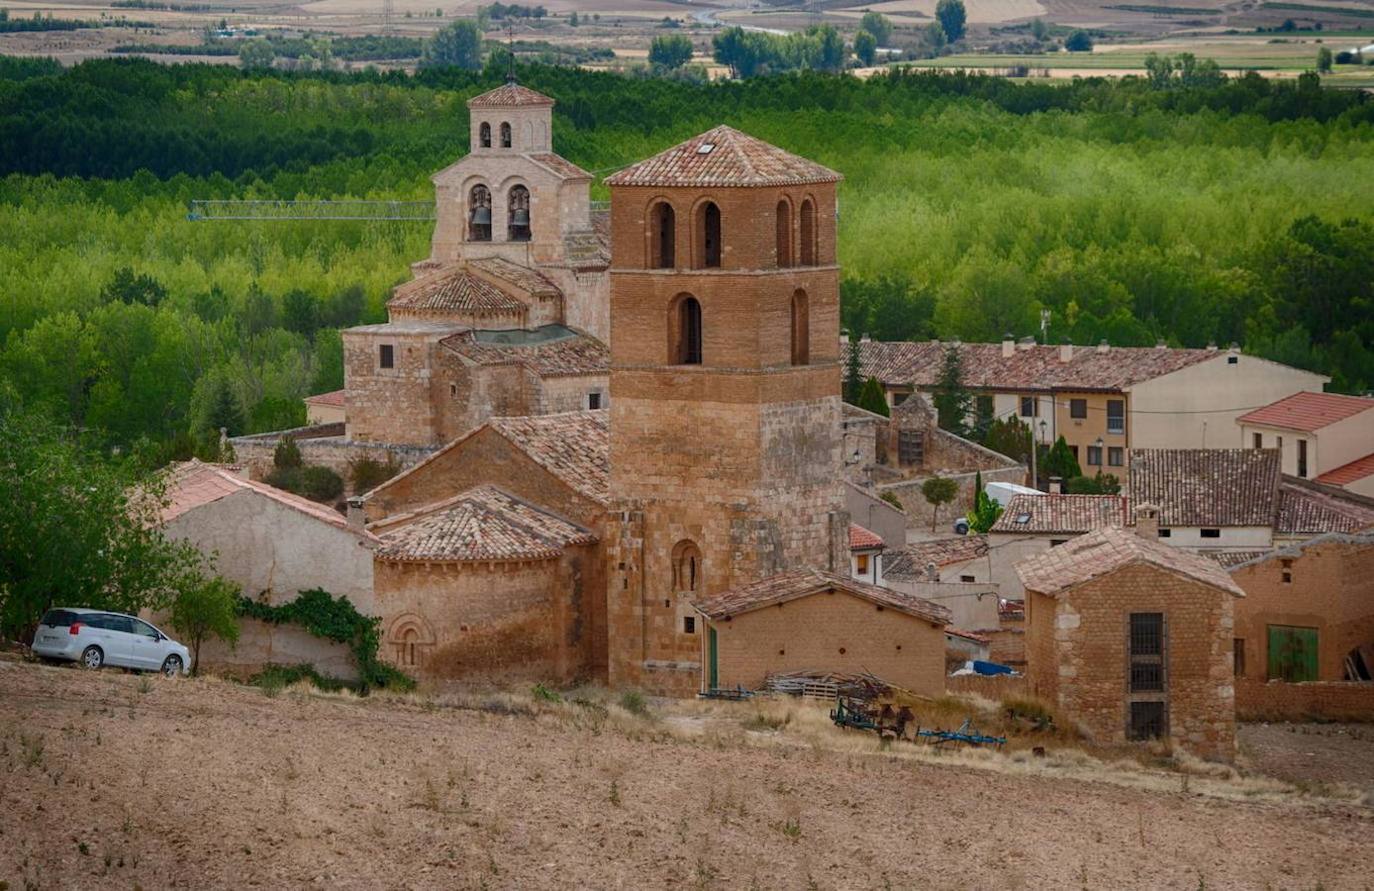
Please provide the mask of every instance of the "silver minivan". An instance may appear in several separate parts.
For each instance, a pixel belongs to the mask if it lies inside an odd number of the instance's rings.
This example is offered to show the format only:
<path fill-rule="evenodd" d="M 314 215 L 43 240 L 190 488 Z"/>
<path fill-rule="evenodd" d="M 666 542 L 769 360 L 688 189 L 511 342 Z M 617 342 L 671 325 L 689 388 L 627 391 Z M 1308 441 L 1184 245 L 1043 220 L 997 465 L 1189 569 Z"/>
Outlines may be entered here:
<path fill-rule="evenodd" d="M 190 651 L 149 623 L 134 616 L 106 611 L 78 608 L 57 608 L 46 611 L 34 635 L 32 651 L 43 658 L 81 662 L 86 668 L 97 669 L 105 665 L 140 670 L 156 670 L 170 676 L 189 672 L 191 666 Z"/>

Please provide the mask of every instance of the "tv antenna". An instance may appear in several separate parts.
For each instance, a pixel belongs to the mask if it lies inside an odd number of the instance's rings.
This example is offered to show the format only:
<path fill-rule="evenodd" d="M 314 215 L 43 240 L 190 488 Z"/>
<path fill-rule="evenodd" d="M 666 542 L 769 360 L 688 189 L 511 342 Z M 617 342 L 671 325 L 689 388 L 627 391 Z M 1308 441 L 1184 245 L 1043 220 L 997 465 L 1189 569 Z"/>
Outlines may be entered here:
<path fill-rule="evenodd" d="M 383 34 L 389 34 L 392 29 L 392 22 L 394 10 L 394 0 L 382 0 L 382 28 Z"/>

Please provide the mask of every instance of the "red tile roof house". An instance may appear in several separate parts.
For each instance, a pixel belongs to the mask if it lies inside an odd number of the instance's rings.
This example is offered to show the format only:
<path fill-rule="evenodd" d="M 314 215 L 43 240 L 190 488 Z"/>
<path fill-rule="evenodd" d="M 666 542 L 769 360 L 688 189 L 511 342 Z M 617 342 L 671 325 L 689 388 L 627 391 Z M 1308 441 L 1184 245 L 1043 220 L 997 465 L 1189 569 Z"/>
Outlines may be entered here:
<path fill-rule="evenodd" d="M 190 542 L 213 561 L 215 572 L 239 584 L 244 595 L 278 606 L 294 600 L 301 591 L 319 588 L 349 599 L 360 612 L 376 616 L 373 586 L 373 551 L 379 544 L 377 538 L 329 507 L 243 477 L 237 467 L 192 461 L 171 467 L 166 480 L 168 502 L 161 516 L 167 537 Z M 293 625 L 268 625 L 244 618 L 239 642 L 233 649 L 215 640 L 202 646 L 201 661 L 222 671 L 252 672 L 269 663 L 289 664 L 310 663 L 323 674 L 350 679 L 356 677 L 356 667 L 348 647 L 323 640 Z"/>
<path fill-rule="evenodd" d="M 1237 419 L 1245 447 L 1277 449 L 1282 455 L 1282 470 L 1286 474 L 1341 487 L 1360 495 L 1374 496 L 1374 399 L 1327 393 L 1304 392 L 1298 393 L 1243 415 Z"/>
<path fill-rule="evenodd" d="M 879 585 L 883 584 L 883 553 L 885 545 L 884 540 L 875 533 L 857 524 L 851 523 L 849 527 L 849 541 L 851 565 L 851 576 L 856 580 Z"/>
<path fill-rule="evenodd" d="M 879 379 L 894 406 L 914 392 L 930 393 L 937 383 L 946 350 L 952 346 L 960 353 L 966 384 L 999 417 L 1020 416 L 1048 444 L 1062 435 L 1086 472 L 1101 471 L 1123 477 L 1129 473 L 1126 457 L 1131 449 L 1233 447 L 1242 445 L 1235 420 L 1248 410 L 1303 391 L 1320 391 L 1330 378 L 1242 353 L 1239 349 L 1144 347 L 1042 345 L 1029 338 L 992 343 L 880 342 L 863 339 L 858 345 L 862 375 Z"/>
<path fill-rule="evenodd" d="M 1122 528 L 1108 527 L 1076 538 L 1052 550 L 1023 560 L 1017 567 L 1026 592 L 1026 628 L 1027 674 L 1032 693 L 1048 702 L 1063 721 L 1071 722 L 1095 742 L 1107 744 L 1160 739 L 1197 756 L 1229 760 L 1235 751 L 1235 702 L 1232 642 L 1235 602 L 1245 594 L 1224 569 L 1203 557 Z"/>
<path fill-rule="evenodd" d="M 802 569 L 777 575 L 694 601 L 707 631 L 701 637 L 701 689 L 760 689 L 769 673 L 808 670 L 871 674 L 919 694 L 934 696 L 944 693 L 946 646 L 945 630 L 951 617 L 948 609 L 925 600 L 818 570 Z"/>

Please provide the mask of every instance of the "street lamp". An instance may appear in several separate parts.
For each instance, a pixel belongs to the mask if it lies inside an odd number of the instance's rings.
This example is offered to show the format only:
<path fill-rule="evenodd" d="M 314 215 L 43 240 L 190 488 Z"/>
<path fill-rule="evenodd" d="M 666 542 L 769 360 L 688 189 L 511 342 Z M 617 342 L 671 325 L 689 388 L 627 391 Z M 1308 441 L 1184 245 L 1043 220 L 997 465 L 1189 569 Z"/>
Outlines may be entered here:
<path fill-rule="evenodd" d="M 1032 437 L 1032 458 L 1033 484 L 1036 489 L 1040 489 L 1038 478 L 1038 443 L 1034 435 Z M 1040 440 L 1044 439 L 1047 422 L 1043 419 L 1039 420 L 1040 436 Z"/>

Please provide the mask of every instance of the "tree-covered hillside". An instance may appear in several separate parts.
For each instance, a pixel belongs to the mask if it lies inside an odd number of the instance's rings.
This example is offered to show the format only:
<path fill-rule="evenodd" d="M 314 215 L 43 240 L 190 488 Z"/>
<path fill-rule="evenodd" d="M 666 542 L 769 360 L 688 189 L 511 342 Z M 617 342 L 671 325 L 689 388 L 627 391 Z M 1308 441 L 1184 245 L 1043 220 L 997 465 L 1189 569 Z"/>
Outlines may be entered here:
<path fill-rule="evenodd" d="M 522 69 L 522 81 L 555 97 L 555 149 L 601 175 L 721 121 L 841 170 L 841 236 L 846 326 L 886 339 L 939 336 L 984 339 L 1039 333 L 1040 309 L 1051 309 L 1050 339 L 1130 345 L 1230 343 L 1335 375 L 1334 387 L 1354 392 L 1374 385 L 1374 101 L 1362 94 L 1323 91 L 1312 77 L 1284 83 L 1249 77 L 1206 89 L 1134 80 L 1019 85 L 989 77 L 913 72 L 868 80 L 810 73 L 706 85 L 550 68 Z M 332 197 L 425 199 L 433 195 L 427 177 L 467 150 L 465 99 L 498 83 L 502 72 L 427 69 L 418 74 L 245 72 L 218 66 L 165 66 L 134 60 L 88 62 L 65 71 L 49 63 L 0 58 L 0 388 L 126 445 L 144 436 L 162 443 L 215 426 L 261 429 L 302 421 L 301 395 L 341 384 L 340 327 L 382 318 L 386 294 L 428 250 L 429 227 L 422 224 L 189 222 L 188 199 Z"/>

